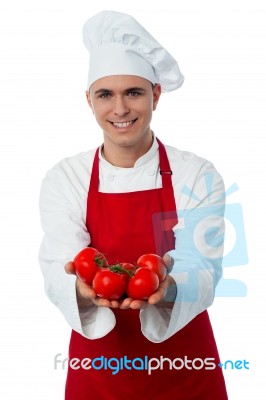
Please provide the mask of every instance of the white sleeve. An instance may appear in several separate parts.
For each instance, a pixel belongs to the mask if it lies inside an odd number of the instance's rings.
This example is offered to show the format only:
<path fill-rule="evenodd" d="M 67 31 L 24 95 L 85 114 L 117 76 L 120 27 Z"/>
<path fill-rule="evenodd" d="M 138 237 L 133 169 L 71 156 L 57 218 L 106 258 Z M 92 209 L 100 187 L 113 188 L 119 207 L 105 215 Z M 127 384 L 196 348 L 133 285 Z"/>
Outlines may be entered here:
<path fill-rule="evenodd" d="M 164 309 L 155 305 L 141 311 L 141 322 L 143 334 L 152 342 L 161 342 L 169 338 L 186 325 L 201 312 L 205 310 L 213 303 L 216 286 L 222 275 L 223 242 L 224 234 L 224 206 L 225 197 L 223 180 L 212 164 L 206 161 L 194 176 L 192 182 L 191 173 L 187 180 L 187 184 L 182 183 L 183 187 L 178 187 L 179 195 L 175 193 L 178 210 L 178 223 L 173 229 L 175 236 L 175 249 L 168 253 L 174 260 L 174 266 L 170 275 L 174 278 L 177 286 L 177 295 L 173 309 Z"/>
<path fill-rule="evenodd" d="M 70 327 L 84 336 L 91 339 L 95 339 L 106 335 L 115 326 L 115 317 L 110 309 L 93 306 L 79 310 L 76 297 L 76 276 L 67 274 L 64 270 L 64 265 L 69 261 L 73 260 L 74 256 L 83 248 L 89 245 L 90 241 L 90 236 L 86 228 L 84 210 L 87 210 L 83 203 L 87 198 L 87 186 L 83 187 L 80 181 L 76 179 L 69 166 L 66 166 L 69 170 L 58 165 L 48 172 L 42 183 L 40 194 L 40 209 L 41 219 L 44 235 L 39 254 L 39 260 L 44 280 L 45 292 L 48 297 L 59 309 L 63 314 Z"/>

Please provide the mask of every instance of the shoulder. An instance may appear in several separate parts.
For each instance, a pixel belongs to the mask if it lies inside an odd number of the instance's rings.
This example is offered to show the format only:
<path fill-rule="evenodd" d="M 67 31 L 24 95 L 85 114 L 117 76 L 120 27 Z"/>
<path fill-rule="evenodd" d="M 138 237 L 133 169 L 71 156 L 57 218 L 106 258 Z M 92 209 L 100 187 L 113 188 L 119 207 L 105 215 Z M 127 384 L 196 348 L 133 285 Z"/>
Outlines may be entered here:
<path fill-rule="evenodd" d="M 87 151 L 78 153 L 78 154 L 64 158 L 51 167 L 47 172 L 44 179 L 60 179 L 70 180 L 74 177 L 85 175 L 90 175 L 96 149 L 92 149 Z"/>
<path fill-rule="evenodd" d="M 90 179 L 92 166 L 96 149 L 95 149 L 84 152 L 82 152 L 73 156 L 67 157 L 58 162 L 47 171 L 41 183 L 40 196 L 40 201 L 50 203 L 53 201 L 57 201 L 58 205 L 61 202 L 75 203 L 79 202 L 82 206 L 88 190 Z"/>
<path fill-rule="evenodd" d="M 172 176 L 172 180 L 176 196 L 177 204 L 179 209 L 184 209 L 188 207 L 192 208 L 203 203 L 210 204 L 210 196 L 213 204 L 222 199 L 225 191 L 223 179 L 215 167 L 212 162 L 191 152 L 180 150 L 170 146 L 165 146 L 173 174 Z"/>
<path fill-rule="evenodd" d="M 215 170 L 214 166 L 213 166 L 212 162 L 200 156 L 195 153 L 178 149 L 171 146 L 167 145 L 165 146 L 169 161 L 174 175 L 192 175 L 194 176 L 199 174 L 203 170 Z"/>

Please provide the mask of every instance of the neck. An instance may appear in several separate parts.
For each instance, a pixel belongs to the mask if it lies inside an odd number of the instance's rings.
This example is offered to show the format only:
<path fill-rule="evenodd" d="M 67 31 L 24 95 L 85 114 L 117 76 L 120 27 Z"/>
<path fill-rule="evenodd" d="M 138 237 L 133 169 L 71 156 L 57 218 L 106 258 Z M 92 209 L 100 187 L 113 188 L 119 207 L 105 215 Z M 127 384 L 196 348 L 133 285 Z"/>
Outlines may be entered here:
<path fill-rule="evenodd" d="M 143 140 L 140 140 L 136 143 L 125 145 L 119 145 L 109 140 L 105 136 L 104 143 L 102 151 L 104 158 L 111 164 L 118 167 L 125 168 L 132 168 L 140 157 L 147 153 L 151 147 L 153 142 L 153 135 L 151 131 L 143 137 Z"/>

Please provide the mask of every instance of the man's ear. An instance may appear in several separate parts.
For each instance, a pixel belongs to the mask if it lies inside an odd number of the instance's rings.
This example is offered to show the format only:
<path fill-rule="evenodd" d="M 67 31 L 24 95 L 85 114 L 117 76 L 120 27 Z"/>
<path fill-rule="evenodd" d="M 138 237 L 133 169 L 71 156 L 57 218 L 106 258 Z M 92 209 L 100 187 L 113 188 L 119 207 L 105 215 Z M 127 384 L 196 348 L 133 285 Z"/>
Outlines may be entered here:
<path fill-rule="evenodd" d="M 153 111 L 155 111 L 157 107 L 158 102 L 161 94 L 161 86 L 160 84 L 156 84 L 153 88 Z"/>
<path fill-rule="evenodd" d="M 94 115 L 94 111 L 92 103 L 90 91 L 86 90 L 88 91 L 85 92 L 86 94 L 87 101 Z"/>

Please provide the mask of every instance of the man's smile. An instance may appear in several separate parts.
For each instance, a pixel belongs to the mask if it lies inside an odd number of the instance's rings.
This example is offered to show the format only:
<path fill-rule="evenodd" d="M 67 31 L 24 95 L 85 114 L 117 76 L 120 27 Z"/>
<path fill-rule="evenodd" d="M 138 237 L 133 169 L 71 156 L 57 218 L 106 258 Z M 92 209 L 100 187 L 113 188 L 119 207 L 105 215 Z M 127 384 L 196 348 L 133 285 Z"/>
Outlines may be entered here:
<path fill-rule="evenodd" d="M 131 125 L 135 122 L 136 122 L 138 118 L 135 119 L 130 121 L 118 122 L 114 122 L 110 121 L 114 126 L 119 128 L 123 128 L 127 127 Z"/>

